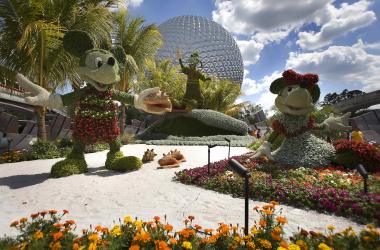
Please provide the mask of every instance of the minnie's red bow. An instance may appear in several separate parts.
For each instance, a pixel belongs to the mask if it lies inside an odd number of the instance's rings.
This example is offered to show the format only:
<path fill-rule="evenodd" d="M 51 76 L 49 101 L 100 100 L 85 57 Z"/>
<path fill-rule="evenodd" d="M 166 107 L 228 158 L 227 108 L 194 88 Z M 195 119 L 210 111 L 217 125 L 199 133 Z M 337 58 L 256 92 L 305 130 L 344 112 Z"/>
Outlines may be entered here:
<path fill-rule="evenodd" d="M 286 85 L 292 85 L 297 84 L 301 86 L 309 89 L 313 87 L 319 80 L 319 79 L 318 75 L 309 73 L 305 74 L 300 74 L 291 69 L 283 72 L 282 76 Z"/>

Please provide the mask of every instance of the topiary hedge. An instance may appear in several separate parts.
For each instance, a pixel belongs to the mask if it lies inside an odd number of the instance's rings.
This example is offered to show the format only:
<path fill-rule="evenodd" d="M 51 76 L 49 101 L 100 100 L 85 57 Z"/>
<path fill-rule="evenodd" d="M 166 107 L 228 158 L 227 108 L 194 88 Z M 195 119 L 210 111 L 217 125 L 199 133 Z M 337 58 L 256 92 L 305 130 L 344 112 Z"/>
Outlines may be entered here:
<path fill-rule="evenodd" d="M 140 169 L 143 164 L 140 158 L 133 156 L 126 156 L 128 157 L 124 157 L 116 159 L 110 164 L 109 169 L 112 170 L 120 172 L 128 172 Z"/>

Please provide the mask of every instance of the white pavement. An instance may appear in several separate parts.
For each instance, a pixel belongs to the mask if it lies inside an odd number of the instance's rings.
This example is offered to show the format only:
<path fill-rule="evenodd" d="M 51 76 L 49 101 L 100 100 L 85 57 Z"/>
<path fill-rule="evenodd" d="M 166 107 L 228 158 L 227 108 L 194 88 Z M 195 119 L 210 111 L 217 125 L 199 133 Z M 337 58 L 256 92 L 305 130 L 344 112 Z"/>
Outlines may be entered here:
<path fill-rule="evenodd" d="M 207 164 L 207 146 L 156 146 L 140 144 L 132 144 L 123 147 L 122 151 L 127 155 L 142 157 L 144 151 L 148 148 L 153 148 L 157 154 L 156 161 L 146 164 L 138 171 L 127 173 L 116 173 L 103 168 L 107 151 L 89 154 L 85 155 L 89 166 L 89 173 L 56 179 L 48 179 L 51 166 L 60 159 L 31 161 L 0 165 L 0 236 L 5 235 L 13 236 L 18 232 L 8 226 L 11 222 L 22 217 L 28 217 L 32 213 L 44 210 L 54 209 L 59 210 L 67 209 L 71 212 L 65 219 L 73 219 L 78 223 L 77 230 L 100 224 L 104 226 L 111 226 L 121 218 L 127 215 L 145 220 L 150 220 L 156 215 L 163 218 L 166 213 L 169 222 L 178 230 L 184 228 L 183 220 L 189 215 L 194 215 L 196 223 L 208 228 L 216 228 L 219 222 L 223 222 L 244 225 L 244 200 L 230 196 L 172 181 L 175 172 L 183 169 L 197 167 Z M 298 231 L 299 225 L 308 230 L 323 231 L 329 225 L 335 225 L 339 230 L 351 226 L 357 231 L 364 227 L 347 219 L 281 205 L 284 214 L 290 222 L 285 228 L 286 233 Z M 188 160 L 176 169 L 156 170 L 158 157 L 172 149 L 179 149 Z M 214 147 L 211 152 L 211 161 L 216 161 L 227 157 L 228 147 Z M 231 155 L 241 155 L 249 150 L 242 147 L 231 148 Z M 250 209 L 250 225 L 259 217 Z M 265 203 L 254 201 L 250 201 L 250 208 Z"/>

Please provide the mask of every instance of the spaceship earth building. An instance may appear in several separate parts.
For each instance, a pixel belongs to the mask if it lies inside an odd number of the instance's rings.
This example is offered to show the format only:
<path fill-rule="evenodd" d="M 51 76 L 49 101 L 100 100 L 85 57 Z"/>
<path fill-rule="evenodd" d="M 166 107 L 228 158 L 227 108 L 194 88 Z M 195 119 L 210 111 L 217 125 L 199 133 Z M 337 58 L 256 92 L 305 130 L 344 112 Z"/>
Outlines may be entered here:
<path fill-rule="evenodd" d="M 220 25 L 204 17 L 196 16 L 179 16 L 168 20 L 158 26 L 164 41 L 163 47 L 159 50 L 157 55 L 158 59 L 170 58 L 174 63 L 178 63 L 176 59 L 176 50 L 179 49 L 183 52 L 183 60 L 186 66 L 187 60 L 191 53 L 195 51 L 199 52 L 203 67 L 201 71 L 209 75 L 214 75 L 221 79 L 228 79 L 240 85 L 243 80 L 243 63 L 240 51 L 236 43 L 231 34 Z"/>

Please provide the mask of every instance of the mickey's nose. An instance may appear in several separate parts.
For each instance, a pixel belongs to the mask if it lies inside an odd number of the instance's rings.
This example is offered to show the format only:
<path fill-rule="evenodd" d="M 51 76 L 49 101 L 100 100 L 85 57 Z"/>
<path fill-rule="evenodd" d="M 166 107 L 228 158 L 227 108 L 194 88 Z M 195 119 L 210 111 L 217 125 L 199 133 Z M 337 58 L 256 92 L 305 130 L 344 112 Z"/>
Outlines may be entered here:
<path fill-rule="evenodd" d="M 107 64 L 113 66 L 115 63 L 115 59 L 113 57 L 109 57 L 108 62 L 107 60 Z"/>

